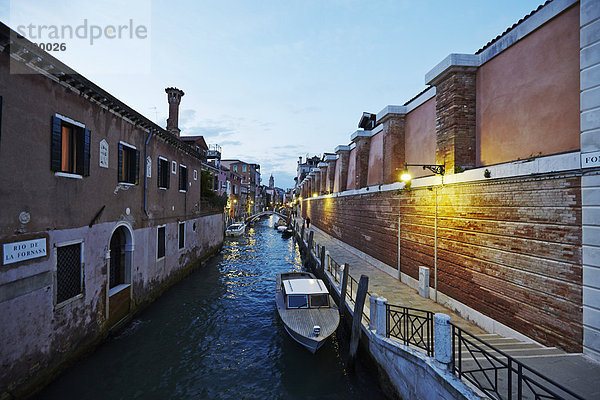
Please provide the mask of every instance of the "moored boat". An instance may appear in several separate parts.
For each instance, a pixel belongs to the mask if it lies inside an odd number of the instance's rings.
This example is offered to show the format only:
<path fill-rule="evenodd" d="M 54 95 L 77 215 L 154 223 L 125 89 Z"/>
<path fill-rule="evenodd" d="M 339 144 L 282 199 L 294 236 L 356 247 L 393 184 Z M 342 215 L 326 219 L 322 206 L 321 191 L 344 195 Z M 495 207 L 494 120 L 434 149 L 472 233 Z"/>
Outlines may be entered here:
<path fill-rule="evenodd" d="M 225 232 L 226 237 L 227 236 L 241 236 L 245 231 L 246 225 L 242 223 L 234 223 L 229 226 Z"/>
<path fill-rule="evenodd" d="M 339 312 L 323 281 L 315 278 L 313 274 L 306 272 L 289 272 L 287 273 L 277 274 L 276 285 L 276 302 L 279 315 L 289 335 L 298 342 L 314 353 L 323 345 L 328 337 L 336 330 L 339 323 Z"/>

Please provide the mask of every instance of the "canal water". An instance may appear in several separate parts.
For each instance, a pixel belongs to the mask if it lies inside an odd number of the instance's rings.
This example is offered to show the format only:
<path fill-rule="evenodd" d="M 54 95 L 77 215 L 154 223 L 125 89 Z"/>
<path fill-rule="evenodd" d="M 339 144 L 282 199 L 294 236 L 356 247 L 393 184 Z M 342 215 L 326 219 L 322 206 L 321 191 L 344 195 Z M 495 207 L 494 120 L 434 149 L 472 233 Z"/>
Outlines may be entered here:
<path fill-rule="evenodd" d="M 42 399 L 343 399 L 384 399 L 378 386 L 375 373 L 359 360 L 351 373 L 347 367 L 348 338 L 342 328 L 314 355 L 290 338 L 279 321 L 274 298 L 275 273 L 302 269 L 299 252 L 292 239 L 284 239 L 274 228 L 274 216 L 256 223 L 243 237 L 227 239 L 221 253 L 172 288 L 134 319 L 126 329 L 100 346 L 95 352 L 73 366 L 36 397 Z"/>

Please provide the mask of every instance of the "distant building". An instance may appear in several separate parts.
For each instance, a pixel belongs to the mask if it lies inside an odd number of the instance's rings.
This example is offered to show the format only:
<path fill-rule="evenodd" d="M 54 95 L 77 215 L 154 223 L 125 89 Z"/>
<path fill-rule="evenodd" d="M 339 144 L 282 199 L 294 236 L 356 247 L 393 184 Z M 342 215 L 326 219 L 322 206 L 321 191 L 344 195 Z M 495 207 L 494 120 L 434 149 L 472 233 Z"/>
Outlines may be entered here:
<path fill-rule="evenodd" d="M 230 159 L 228 160 L 221 160 L 221 165 L 234 173 L 241 175 L 240 194 L 240 198 L 239 203 L 241 203 L 240 207 L 246 215 L 256 213 L 257 195 L 261 195 L 258 189 L 261 180 L 260 175 L 260 164 L 247 163 L 236 159 Z"/>

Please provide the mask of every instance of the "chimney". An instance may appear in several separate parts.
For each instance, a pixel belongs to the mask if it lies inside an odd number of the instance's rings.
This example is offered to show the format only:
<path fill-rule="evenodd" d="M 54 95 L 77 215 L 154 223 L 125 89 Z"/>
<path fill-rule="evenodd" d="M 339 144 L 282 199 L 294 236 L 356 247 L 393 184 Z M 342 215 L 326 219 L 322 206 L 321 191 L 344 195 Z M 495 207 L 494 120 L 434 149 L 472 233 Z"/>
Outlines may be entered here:
<path fill-rule="evenodd" d="M 178 127 L 178 122 L 179 106 L 181 98 L 184 94 L 183 91 L 173 87 L 164 89 L 168 96 L 169 110 L 169 116 L 167 120 L 167 125 L 166 129 L 173 134 L 179 138 L 180 136 L 180 130 Z"/>

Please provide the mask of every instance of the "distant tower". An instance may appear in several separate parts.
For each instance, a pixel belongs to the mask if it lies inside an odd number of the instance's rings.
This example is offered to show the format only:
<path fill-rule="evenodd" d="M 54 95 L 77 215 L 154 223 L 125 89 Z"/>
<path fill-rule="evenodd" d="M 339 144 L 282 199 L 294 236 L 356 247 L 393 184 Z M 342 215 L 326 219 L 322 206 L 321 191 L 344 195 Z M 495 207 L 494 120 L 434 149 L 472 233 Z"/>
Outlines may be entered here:
<path fill-rule="evenodd" d="M 274 179 L 272 175 L 272 173 L 269 179 L 269 186 L 270 188 L 274 188 Z"/>
<path fill-rule="evenodd" d="M 169 110 L 169 116 L 167 120 L 167 130 L 176 136 L 180 138 L 180 130 L 178 127 L 178 121 L 179 107 L 181 100 L 182 96 L 185 95 L 183 91 L 173 87 L 164 89 L 168 96 Z"/>

